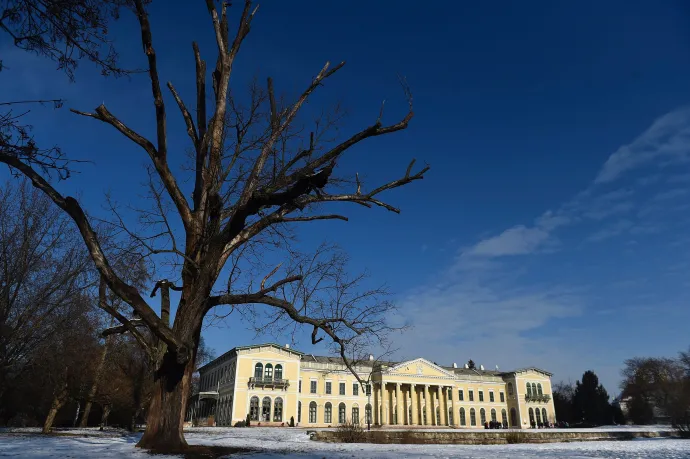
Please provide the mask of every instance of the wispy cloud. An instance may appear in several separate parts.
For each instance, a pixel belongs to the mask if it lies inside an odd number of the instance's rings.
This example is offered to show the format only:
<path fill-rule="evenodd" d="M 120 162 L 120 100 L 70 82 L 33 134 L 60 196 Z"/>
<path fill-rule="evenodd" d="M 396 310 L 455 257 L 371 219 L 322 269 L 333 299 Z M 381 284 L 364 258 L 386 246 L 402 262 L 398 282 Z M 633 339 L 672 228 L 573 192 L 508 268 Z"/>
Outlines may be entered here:
<path fill-rule="evenodd" d="M 549 239 L 549 232 L 543 228 L 537 227 L 528 228 L 523 225 L 518 225 L 505 231 L 497 236 L 481 241 L 465 253 L 469 255 L 496 257 L 507 255 L 517 255 L 531 253 Z"/>
<path fill-rule="evenodd" d="M 620 220 L 614 224 L 595 232 L 586 239 L 586 242 L 600 242 L 613 237 L 621 234 L 633 227 L 633 223 L 628 220 Z"/>
<path fill-rule="evenodd" d="M 573 367 L 590 367 L 597 361 L 598 368 L 605 368 L 607 381 L 617 382 L 618 367 L 612 363 L 616 359 L 610 351 L 605 358 L 596 351 L 600 338 L 587 327 L 577 328 L 571 319 L 597 311 L 592 305 L 597 296 L 581 278 L 580 272 L 569 282 L 565 282 L 565 265 L 558 265 L 555 276 L 553 266 L 535 264 L 528 270 L 527 255 L 554 251 L 570 238 L 580 237 L 578 248 L 584 242 L 601 244 L 618 236 L 638 237 L 636 248 L 643 236 L 664 230 L 665 224 L 660 219 L 670 200 L 685 195 L 685 189 L 657 189 L 670 182 L 679 183 L 685 181 L 684 175 L 674 171 L 676 179 L 668 179 L 670 170 L 645 176 L 646 180 L 628 180 L 626 186 L 611 189 L 626 173 L 654 161 L 656 166 L 661 161 L 682 162 L 690 151 L 690 110 L 682 109 L 663 116 L 633 142 L 620 148 L 609 156 L 590 184 L 554 210 L 545 211 L 530 223 L 514 225 L 461 250 L 454 264 L 438 275 L 436 281 L 410 292 L 400 301 L 401 317 L 414 324 L 414 331 L 401 340 L 401 352 L 408 356 L 424 355 L 449 361 L 471 358 L 485 363 L 513 366 L 533 364 L 543 365 L 560 374 L 559 378 L 580 376 L 572 373 Z M 599 317 L 613 317 L 612 304 L 607 302 L 606 314 Z M 632 211 L 639 207 L 649 210 L 645 213 Z M 551 256 L 564 258 L 568 254 L 559 253 Z M 658 194 L 649 199 L 652 190 Z M 622 280 L 613 276 L 610 281 Z"/>
<path fill-rule="evenodd" d="M 662 157 L 666 159 L 687 158 L 689 152 L 688 147 L 690 143 L 690 108 L 683 108 L 667 114 L 658 119 L 641 135 L 630 144 L 622 146 L 610 156 L 598 174 L 595 180 L 596 184 L 611 182 L 626 172 Z"/>
<path fill-rule="evenodd" d="M 611 183 L 618 179 L 626 172 L 662 158 L 669 162 L 682 162 L 690 158 L 690 108 L 683 108 L 665 115 L 658 119 L 642 134 L 631 143 L 623 146 L 610 155 L 591 183 L 554 212 L 548 211 L 538 218 L 533 226 L 517 225 L 497 235 L 480 241 L 463 252 L 467 256 L 501 257 L 505 256 L 530 254 L 542 250 L 546 244 L 554 245 L 557 241 L 554 231 L 560 227 L 577 223 L 586 220 L 599 221 L 631 212 L 637 206 L 633 200 L 634 190 L 630 188 L 622 188 L 611 191 L 602 191 Z M 674 190 L 667 190 L 657 195 L 654 200 L 671 199 L 685 195 L 690 190 L 678 188 Z M 637 183 L 644 186 L 658 182 L 661 178 L 660 173 L 638 179 Z M 588 239 L 603 240 L 615 235 L 610 231 L 602 230 Z M 678 174 L 674 180 L 679 181 L 686 178 L 684 174 Z"/>

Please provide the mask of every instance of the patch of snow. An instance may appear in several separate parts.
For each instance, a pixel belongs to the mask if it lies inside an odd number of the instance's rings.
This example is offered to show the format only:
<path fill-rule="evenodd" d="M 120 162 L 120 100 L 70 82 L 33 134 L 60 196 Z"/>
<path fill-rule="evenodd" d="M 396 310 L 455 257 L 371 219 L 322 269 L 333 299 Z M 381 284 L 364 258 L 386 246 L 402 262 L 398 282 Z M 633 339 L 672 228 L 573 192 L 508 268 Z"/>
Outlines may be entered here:
<path fill-rule="evenodd" d="M 536 444 L 496 445 L 392 445 L 320 443 L 310 440 L 304 428 L 270 428 L 252 427 L 248 428 L 193 428 L 185 430 L 187 441 L 192 444 L 250 448 L 255 452 L 234 456 L 249 459 L 321 459 L 325 457 L 332 459 L 356 458 L 361 459 L 429 459 L 433 458 L 472 459 L 507 458 L 526 459 L 564 458 L 591 459 L 690 459 L 690 441 L 662 438 L 625 441 L 606 441 Z M 25 429 L 16 433 L 8 433 L 6 428 L 0 435 L 0 458 L 16 458 L 37 459 L 60 458 L 84 459 L 91 458 L 120 459 L 129 458 L 142 459 L 152 459 L 146 452 L 134 447 L 142 434 L 99 436 L 92 435 L 99 429 L 66 429 L 65 434 L 78 432 L 85 437 L 67 436 L 41 436 Z M 155 456 L 155 459 L 167 459 L 175 456 Z"/>

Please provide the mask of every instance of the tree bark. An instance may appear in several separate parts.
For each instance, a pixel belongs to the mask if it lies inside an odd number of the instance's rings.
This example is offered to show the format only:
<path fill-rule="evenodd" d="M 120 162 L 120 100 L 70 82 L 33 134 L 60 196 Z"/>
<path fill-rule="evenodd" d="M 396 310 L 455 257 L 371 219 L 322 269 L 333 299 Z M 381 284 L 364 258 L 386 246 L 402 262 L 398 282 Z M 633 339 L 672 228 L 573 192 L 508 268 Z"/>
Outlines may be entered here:
<path fill-rule="evenodd" d="M 58 393 L 54 397 L 52 404 L 43 426 L 42 433 L 46 434 L 50 432 L 52 428 L 54 420 L 57 414 L 60 409 L 64 404 L 67 398 L 67 384 L 65 383 Z"/>
<path fill-rule="evenodd" d="M 103 406 L 103 410 L 101 418 L 100 428 L 101 432 L 107 424 L 109 415 L 111 410 L 111 404 L 107 404 Z"/>
<path fill-rule="evenodd" d="M 94 379 L 85 403 L 82 417 L 80 422 L 79 427 L 86 428 L 88 424 L 88 420 L 93 400 L 97 392 L 99 383 L 102 376 L 111 341 L 110 337 L 107 337 L 102 351 L 100 360 L 94 376 Z M 112 320 L 111 325 L 112 327 Z"/>
<path fill-rule="evenodd" d="M 172 453 L 184 451 L 188 446 L 183 433 L 183 427 L 189 390 L 194 369 L 194 357 L 185 364 L 178 364 L 175 352 L 169 349 L 164 356 L 161 365 L 155 376 L 155 384 L 151 402 L 148 412 L 146 430 L 137 446 L 143 448 L 162 453 Z"/>

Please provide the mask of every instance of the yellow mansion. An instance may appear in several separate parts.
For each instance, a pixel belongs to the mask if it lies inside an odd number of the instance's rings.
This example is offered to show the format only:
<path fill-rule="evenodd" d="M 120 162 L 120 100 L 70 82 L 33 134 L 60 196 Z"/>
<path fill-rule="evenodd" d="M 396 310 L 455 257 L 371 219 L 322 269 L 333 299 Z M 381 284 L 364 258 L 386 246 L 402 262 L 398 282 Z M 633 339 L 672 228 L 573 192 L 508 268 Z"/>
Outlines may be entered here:
<path fill-rule="evenodd" d="M 326 427 L 349 421 L 375 425 L 450 426 L 462 428 L 482 428 L 490 422 L 512 428 L 522 428 L 555 422 L 554 406 L 551 397 L 551 373 L 535 368 L 528 368 L 511 371 L 486 370 L 482 367 L 472 369 L 464 365 L 440 366 L 422 358 L 399 362 L 377 362 L 371 355 L 369 361 L 359 363 L 355 368 L 361 379 L 370 383 L 362 387 L 339 358 L 306 354 L 278 344 L 262 344 L 234 348 L 201 368 L 199 391 L 190 401 L 187 416 L 188 421 L 203 419 L 207 425 L 230 426 L 249 417 L 254 425 L 288 425 L 292 416 L 296 425 L 310 427 Z"/>

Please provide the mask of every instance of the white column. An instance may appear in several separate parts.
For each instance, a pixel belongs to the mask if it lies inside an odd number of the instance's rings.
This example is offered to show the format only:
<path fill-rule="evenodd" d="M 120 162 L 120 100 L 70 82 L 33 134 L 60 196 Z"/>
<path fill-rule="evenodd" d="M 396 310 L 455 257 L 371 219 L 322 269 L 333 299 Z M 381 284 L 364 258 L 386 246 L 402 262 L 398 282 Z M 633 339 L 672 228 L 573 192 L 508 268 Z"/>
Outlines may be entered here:
<path fill-rule="evenodd" d="M 401 394 L 400 383 L 396 383 L 395 394 L 396 417 L 395 420 L 397 425 L 403 424 L 403 418 L 401 412 L 403 402 Z"/>
<path fill-rule="evenodd" d="M 425 384 L 424 387 L 425 407 L 426 421 L 426 425 L 432 425 L 431 409 L 430 405 L 432 404 L 431 402 L 431 398 L 429 392 L 429 386 Z"/>

